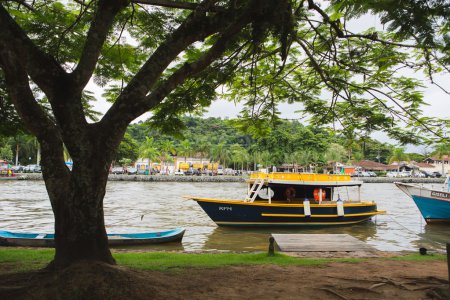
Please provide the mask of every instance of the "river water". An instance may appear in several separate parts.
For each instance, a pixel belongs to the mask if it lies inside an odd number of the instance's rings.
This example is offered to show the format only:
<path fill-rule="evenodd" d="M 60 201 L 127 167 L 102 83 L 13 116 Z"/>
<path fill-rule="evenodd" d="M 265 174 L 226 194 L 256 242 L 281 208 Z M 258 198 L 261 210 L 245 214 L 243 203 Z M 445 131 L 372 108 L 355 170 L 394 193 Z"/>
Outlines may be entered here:
<path fill-rule="evenodd" d="M 298 228 L 282 229 L 278 228 L 254 229 L 217 227 L 194 201 L 183 199 L 187 195 L 231 199 L 244 199 L 246 192 L 246 183 L 178 182 L 117 182 L 109 181 L 107 187 L 107 191 L 104 202 L 105 220 L 108 232 L 141 232 L 168 229 L 185 226 L 186 230 L 182 243 L 174 243 L 141 247 L 150 250 L 176 250 L 195 251 L 200 250 L 259 251 L 267 249 L 270 233 L 347 233 L 382 251 L 415 251 L 422 246 L 431 250 L 444 251 L 446 242 L 450 242 L 450 226 L 440 225 L 427 225 L 421 216 L 413 201 L 391 183 L 367 183 L 362 186 L 360 199 L 376 201 L 380 210 L 386 210 L 388 214 L 376 216 L 371 222 L 351 226 L 320 228 Z M 53 215 L 43 181 L 0 181 L 0 230 L 23 232 L 53 232 Z M 357 198 L 357 189 L 343 187 L 340 192 L 342 198 Z"/>

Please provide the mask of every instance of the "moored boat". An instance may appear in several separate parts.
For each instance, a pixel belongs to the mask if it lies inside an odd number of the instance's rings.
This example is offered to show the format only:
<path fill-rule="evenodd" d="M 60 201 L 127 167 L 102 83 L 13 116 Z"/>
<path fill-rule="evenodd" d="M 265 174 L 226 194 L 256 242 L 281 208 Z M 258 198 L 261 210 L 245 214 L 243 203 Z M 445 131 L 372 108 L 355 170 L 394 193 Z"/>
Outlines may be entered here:
<path fill-rule="evenodd" d="M 427 223 L 450 223 L 450 184 L 449 179 L 450 175 L 447 176 L 444 186 L 440 190 L 426 187 L 420 185 L 397 182 L 394 184 L 413 199 L 420 212 Z"/>
<path fill-rule="evenodd" d="M 177 228 L 172 230 L 140 233 L 120 233 L 108 234 L 108 242 L 110 246 L 139 245 L 164 243 L 181 241 L 185 232 L 185 228 Z M 16 246 L 39 247 L 54 247 L 54 234 L 38 233 L 21 233 L 5 231 L 0 231 L 0 245 L 7 246 Z"/>
<path fill-rule="evenodd" d="M 359 200 L 348 200 L 344 201 L 339 197 L 338 188 L 354 186 L 360 188 L 362 181 L 352 181 L 349 175 L 310 174 L 304 173 L 275 173 L 253 173 L 248 180 L 248 189 L 246 198 L 242 200 L 203 198 L 189 196 L 185 198 L 195 200 L 214 222 L 220 226 L 322 226 L 355 224 L 363 222 L 378 214 L 384 213 L 384 211 L 378 211 L 376 203 L 372 201 L 363 202 Z"/>

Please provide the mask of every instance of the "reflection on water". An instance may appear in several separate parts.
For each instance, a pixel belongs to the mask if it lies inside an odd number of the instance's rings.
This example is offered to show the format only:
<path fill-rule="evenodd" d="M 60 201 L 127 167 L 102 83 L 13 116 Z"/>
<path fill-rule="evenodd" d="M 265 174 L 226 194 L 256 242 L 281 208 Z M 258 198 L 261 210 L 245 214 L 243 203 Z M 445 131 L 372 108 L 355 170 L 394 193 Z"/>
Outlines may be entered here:
<path fill-rule="evenodd" d="M 437 224 L 430 225 L 426 224 L 423 229 L 423 230 L 419 235 L 420 239 L 415 243 L 418 247 L 424 247 L 430 249 L 445 249 L 446 243 L 450 243 L 449 225 Z"/>
<path fill-rule="evenodd" d="M 351 226 L 312 228 L 241 228 L 217 227 L 194 201 L 186 200 L 181 196 L 188 195 L 229 199 L 242 199 L 246 192 L 246 183 L 182 183 L 160 182 L 109 182 L 104 202 L 106 223 L 108 232 L 140 232 L 183 227 L 187 229 L 182 244 L 177 243 L 136 247 L 139 249 L 166 250 L 221 250 L 244 251 L 266 250 L 270 233 L 347 233 L 381 250 L 390 251 L 415 250 L 421 247 L 438 250 L 445 250 L 445 243 L 449 242 L 450 226 L 436 225 L 427 225 L 411 199 L 392 184 L 364 184 L 361 191 L 361 199 L 376 201 L 380 210 L 386 210 L 389 214 L 376 216 L 372 221 Z M 53 232 L 53 216 L 44 183 L 37 181 L 0 181 L 0 229 L 14 231 Z M 342 188 L 339 192 L 342 197 L 354 199 L 359 195 L 356 188 Z"/>
<path fill-rule="evenodd" d="M 273 233 L 287 233 L 310 234 L 332 233 L 337 234 L 349 234 L 363 241 L 367 241 L 368 239 L 376 234 L 376 227 L 374 222 L 370 221 L 362 224 L 357 224 L 353 226 L 343 226 L 326 228 L 322 227 L 306 228 L 285 228 L 281 227 L 267 228 L 245 228 L 223 227 L 216 227 L 213 232 L 209 235 L 204 247 L 207 249 L 222 250 L 235 250 L 256 251 L 267 250 L 269 237 Z"/>

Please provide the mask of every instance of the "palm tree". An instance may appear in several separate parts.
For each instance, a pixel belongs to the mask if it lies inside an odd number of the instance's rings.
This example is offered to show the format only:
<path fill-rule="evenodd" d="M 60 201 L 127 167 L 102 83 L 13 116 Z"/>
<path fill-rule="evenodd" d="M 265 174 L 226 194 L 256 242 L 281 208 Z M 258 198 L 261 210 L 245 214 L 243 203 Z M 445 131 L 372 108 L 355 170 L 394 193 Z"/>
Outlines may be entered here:
<path fill-rule="evenodd" d="M 312 156 L 311 151 L 310 151 L 306 149 L 304 150 L 300 150 L 295 152 L 294 155 L 296 162 L 303 166 L 308 166 L 311 162 L 311 158 Z M 304 169 L 303 169 L 304 171 L 306 170 Z"/>
<path fill-rule="evenodd" d="M 146 137 L 146 140 L 143 142 L 139 148 L 139 156 L 142 158 L 148 158 L 148 162 L 149 172 L 152 168 L 152 161 L 153 161 L 159 157 L 159 152 L 154 142 L 154 139 L 150 137 Z"/>
<path fill-rule="evenodd" d="M 34 136 L 25 134 L 19 134 L 14 138 L 16 145 L 16 163 L 14 164 L 18 165 L 19 159 L 19 152 L 23 155 L 21 156 L 29 157 L 29 159 L 37 153 L 36 150 L 35 140 Z M 32 161 L 28 161 L 29 164 Z"/>
<path fill-rule="evenodd" d="M 436 157 L 442 160 L 442 174 L 443 176 L 445 172 L 444 167 L 444 156 L 450 154 L 450 144 L 448 143 L 443 142 L 437 145 L 436 145 L 434 153 Z"/>
<path fill-rule="evenodd" d="M 331 143 L 328 147 L 324 155 L 325 160 L 328 162 L 333 162 L 333 171 L 336 171 L 336 162 L 342 162 L 342 160 L 346 155 L 346 151 L 344 147 L 342 145 L 334 143 Z"/>
<path fill-rule="evenodd" d="M 309 167 L 309 171 L 313 173 L 312 166 L 315 168 L 322 160 L 322 155 L 316 150 L 307 148 L 307 149 L 296 151 L 294 154 L 295 160 L 302 165 L 307 166 Z"/>
<path fill-rule="evenodd" d="M 164 140 L 160 142 L 160 150 L 161 168 L 161 172 L 163 172 L 163 169 L 166 161 L 169 161 L 175 153 L 175 147 L 173 141 L 169 140 Z"/>
<path fill-rule="evenodd" d="M 260 164 L 266 168 L 268 169 L 273 163 L 273 155 L 268 151 L 264 151 L 260 152 L 256 152 L 255 156 L 255 160 L 256 160 L 258 164 Z"/>
<path fill-rule="evenodd" d="M 242 151 L 242 147 L 238 144 L 234 144 L 230 146 L 231 161 L 233 162 L 233 169 L 236 169 L 236 163 L 240 163 L 242 158 L 240 152 Z"/>
<path fill-rule="evenodd" d="M 177 148 L 177 155 L 184 156 L 184 162 L 186 162 L 188 156 L 191 156 L 192 150 L 192 146 L 188 139 L 184 139 L 186 140 L 181 141 L 178 147 Z"/>
<path fill-rule="evenodd" d="M 292 165 L 292 171 L 295 172 L 296 172 L 296 159 L 295 152 L 293 153 L 285 153 L 284 156 L 284 162 L 287 163 L 291 163 Z"/>
<path fill-rule="evenodd" d="M 242 172 L 244 168 L 243 164 L 249 160 L 249 155 L 247 150 L 238 144 L 235 144 L 231 146 L 231 150 L 233 161 L 234 162 L 238 164 L 240 163 L 241 165 L 241 170 Z"/>
<path fill-rule="evenodd" d="M 345 139 L 346 137 L 344 144 L 345 149 L 347 149 L 348 156 L 348 160 L 351 160 L 352 156 L 352 153 L 354 149 L 359 150 L 360 148 L 360 146 L 358 142 L 356 134 L 352 132 L 347 132 L 343 134 L 345 134 Z"/>
<path fill-rule="evenodd" d="M 199 154 L 201 159 L 201 163 L 203 164 L 203 158 L 204 158 L 210 153 L 211 145 L 209 141 L 205 138 L 203 138 L 199 140 L 195 146 L 195 151 Z"/>
<path fill-rule="evenodd" d="M 359 162 L 363 160 L 364 156 L 362 152 L 356 151 L 358 152 L 353 152 L 353 157 L 354 161 Z"/>
<path fill-rule="evenodd" d="M 391 163 L 396 162 L 398 163 L 397 172 L 398 174 L 400 170 L 400 165 L 401 161 L 405 161 L 409 160 L 409 156 L 405 153 L 405 149 L 402 147 L 397 147 L 395 148 L 394 148 L 391 156 L 389 160 L 389 164 L 393 164 Z"/>
<path fill-rule="evenodd" d="M 227 147 L 224 141 L 216 145 L 214 145 L 211 149 L 211 151 L 210 156 L 212 160 L 218 162 L 226 167 L 226 163 L 230 158 L 230 152 Z"/>

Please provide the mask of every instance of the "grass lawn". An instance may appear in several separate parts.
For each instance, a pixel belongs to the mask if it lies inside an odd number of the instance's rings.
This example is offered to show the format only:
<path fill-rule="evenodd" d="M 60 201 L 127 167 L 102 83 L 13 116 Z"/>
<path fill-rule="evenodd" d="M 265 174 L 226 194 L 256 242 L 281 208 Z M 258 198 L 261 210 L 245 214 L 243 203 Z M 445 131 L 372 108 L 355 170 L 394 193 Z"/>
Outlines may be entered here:
<path fill-rule="evenodd" d="M 130 252 L 128 253 L 112 253 L 118 264 L 136 269 L 164 271 L 188 268 L 211 268 L 224 266 L 241 265 L 261 265 L 265 264 L 282 265 L 313 265 L 320 266 L 332 262 L 346 262 L 355 263 L 367 260 L 363 258 L 297 258 L 279 254 L 273 256 L 269 256 L 265 253 L 186 253 L 159 252 L 137 253 Z M 21 272 L 35 270 L 43 267 L 52 260 L 54 253 L 54 249 L 32 249 L 0 248 L 0 273 L 4 273 Z M 413 254 L 409 255 L 401 256 L 390 258 L 380 258 L 384 259 L 416 261 L 437 260 L 446 260 L 446 256 L 439 254 L 432 254 L 426 255 Z"/>

